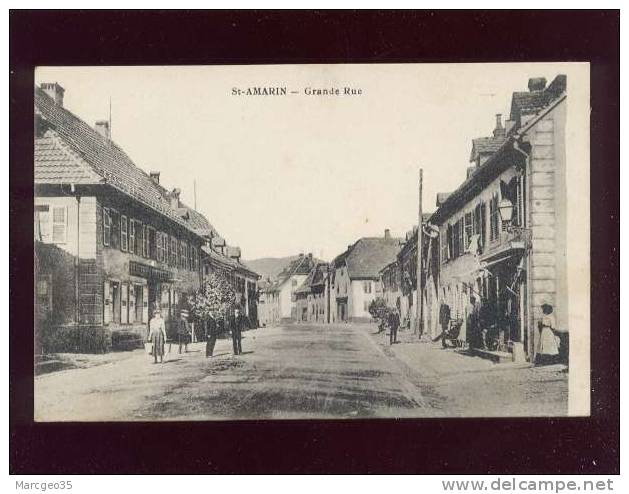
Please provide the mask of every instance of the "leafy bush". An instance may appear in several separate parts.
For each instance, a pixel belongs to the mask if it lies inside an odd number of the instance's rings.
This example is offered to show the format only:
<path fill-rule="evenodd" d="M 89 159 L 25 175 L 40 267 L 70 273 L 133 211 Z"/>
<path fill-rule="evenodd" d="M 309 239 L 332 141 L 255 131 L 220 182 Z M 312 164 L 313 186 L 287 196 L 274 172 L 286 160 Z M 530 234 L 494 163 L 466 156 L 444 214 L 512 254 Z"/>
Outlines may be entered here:
<path fill-rule="evenodd" d="M 382 322 L 385 321 L 388 314 L 388 308 L 385 301 L 382 297 L 378 297 L 373 300 L 369 303 L 368 311 L 374 320 Z"/>

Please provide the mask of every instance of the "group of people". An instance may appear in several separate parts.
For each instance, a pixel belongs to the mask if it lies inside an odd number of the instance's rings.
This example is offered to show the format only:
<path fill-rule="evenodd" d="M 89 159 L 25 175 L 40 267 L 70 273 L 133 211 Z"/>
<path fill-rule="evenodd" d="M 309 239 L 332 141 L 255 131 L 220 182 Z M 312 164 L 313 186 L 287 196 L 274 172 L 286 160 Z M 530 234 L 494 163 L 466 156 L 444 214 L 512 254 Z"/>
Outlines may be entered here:
<path fill-rule="evenodd" d="M 541 305 L 542 316 L 538 323 L 538 346 L 535 355 L 536 364 L 542 365 L 558 362 L 560 351 L 559 344 L 560 340 L 557 329 L 552 305 L 546 303 Z M 472 294 L 465 309 L 466 340 L 471 348 L 487 348 L 487 328 L 492 317 L 490 305 L 484 300 L 480 300 Z M 446 303 L 442 303 L 439 312 L 439 321 L 442 330 L 441 339 L 443 347 L 447 348 L 447 341 L 456 337 L 453 333 L 451 323 L 451 309 Z"/>
<path fill-rule="evenodd" d="M 163 362 L 167 337 L 166 330 L 165 321 L 162 317 L 160 308 L 156 307 L 153 312 L 153 315 L 149 323 L 149 327 L 148 342 L 151 346 L 151 354 L 154 359 L 154 363 Z M 192 332 L 189 321 L 189 314 L 187 310 L 182 309 L 177 320 L 177 334 L 178 350 L 179 354 L 188 352 L 188 345 L 191 341 L 192 337 Z M 242 354 L 242 331 L 246 325 L 246 319 L 241 313 L 240 308 L 235 308 L 234 315 L 230 319 L 229 324 L 231 332 L 234 356 Z M 212 357 L 217 337 L 223 328 L 221 322 L 217 325 L 215 321 L 211 321 L 208 327 L 208 331 L 206 345 L 206 357 Z"/>

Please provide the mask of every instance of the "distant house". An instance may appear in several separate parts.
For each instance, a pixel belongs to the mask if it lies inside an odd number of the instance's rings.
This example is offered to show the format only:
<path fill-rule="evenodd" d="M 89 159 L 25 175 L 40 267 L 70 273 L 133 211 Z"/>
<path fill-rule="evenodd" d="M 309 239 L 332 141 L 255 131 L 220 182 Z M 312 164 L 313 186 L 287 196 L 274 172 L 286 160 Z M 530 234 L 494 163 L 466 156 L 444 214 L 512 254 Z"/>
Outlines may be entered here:
<path fill-rule="evenodd" d="M 384 237 L 367 237 L 359 239 L 333 261 L 332 266 L 334 273 L 334 291 L 331 298 L 332 306 L 336 313 L 336 322 L 344 322 L 349 321 L 366 322 L 372 319 L 368 311 L 369 305 L 374 298 L 382 295 L 382 288 L 380 278 L 380 271 L 389 264 L 395 261 L 400 248 L 401 239 L 391 237 L 389 230 L 385 230 Z"/>
<path fill-rule="evenodd" d="M 320 262 L 315 265 L 302 284 L 295 292 L 297 320 L 301 322 L 318 323 L 322 323 L 327 322 L 327 318 L 328 306 L 326 296 L 326 284 L 328 268 L 327 263 Z"/>
<path fill-rule="evenodd" d="M 314 259 L 311 253 L 307 255 L 301 254 L 296 258 L 290 261 L 280 273 L 274 281 L 269 281 L 261 291 L 261 298 L 265 307 L 265 320 L 270 324 L 276 324 L 283 322 L 295 321 L 300 319 L 297 307 L 297 296 L 296 291 L 301 286 L 317 263 L 318 261 Z"/>

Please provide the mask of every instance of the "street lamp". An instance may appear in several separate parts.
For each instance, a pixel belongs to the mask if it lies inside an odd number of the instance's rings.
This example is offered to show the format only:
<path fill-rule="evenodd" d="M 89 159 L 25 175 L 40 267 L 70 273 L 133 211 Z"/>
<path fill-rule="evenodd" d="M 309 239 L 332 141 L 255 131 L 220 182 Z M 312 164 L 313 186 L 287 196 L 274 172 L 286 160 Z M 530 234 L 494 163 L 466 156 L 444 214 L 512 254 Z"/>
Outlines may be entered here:
<path fill-rule="evenodd" d="M 512 220 L 513 212 L 514 207 L 512 203 L 509 199 L 503 198 L 500 202 L 498 206 L 499 212 L 502 222 L 506 225 L 510 225 Z"/>
<path fill-rule="evenodd" d="M 498 205 L 498 209 L 503 226 L 504 224 L 504 229 L 509 233 L 513 234 L 517 238 L 523 241 L 527 249 L 530 248 L 531 242 L 531 230 L 520 226 L 517 226 L 512 224 L 514 208 L 513 204 L 508 198 L 503 198 Z"/>

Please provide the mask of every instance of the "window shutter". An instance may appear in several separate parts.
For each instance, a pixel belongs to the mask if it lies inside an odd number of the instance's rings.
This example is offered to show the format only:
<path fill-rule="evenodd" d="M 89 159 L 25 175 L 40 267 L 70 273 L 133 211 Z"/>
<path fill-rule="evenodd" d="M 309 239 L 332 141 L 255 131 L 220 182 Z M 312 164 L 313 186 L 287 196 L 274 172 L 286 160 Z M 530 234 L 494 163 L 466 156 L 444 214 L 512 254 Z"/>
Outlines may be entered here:
<path fill-rule="evenodd" d="M 103 208 L 103 243 L 105 246 L 109 246 L 111 242 L 111 218 L 109 210 L 107 208 Z"/>
<path fill-rule="evenodd" d="M 135 227 L 136 223 L 135 220 L 131 219 L 129 221 L 129 252 L 131 253 L 135 253 L 135 234 L 136 236 Z"/>
<path fill-rule="evenodd" d="M 66 243 L 67 237 L 67 207 L 63 206 L 54 206 L 53 209 L 52 236 L 52 243 Z"/>
<path fill-rule="evenodd" d="M 110 243 L 111 247 L 116 248 L 120 248 L 120 217 L 119 213 L 115 210 L 111 209 L 109 215 L 110 213 L 111 234 Z"/>
<path fill-rule="evenodd" d="M 111 290 L 110 283 L 107 279 L 104 283 L 104 295 L 103 299 L 104 307 L 103 318 L 104 324 L 110 324 L 112 317 L 112 309 Z"/>
<path fill-rule="evenodd" d="M 143 295 L 143 299 L 142 320 L 143 323 L 148 323 L 148 285 L 144 285 L 142 291 Z"/>
<path fill-rule="evenodd" d="M 121 215 L 120 220 L 120 246 L 122 251 L 128 251 L 128 223 L 126 215 Z"/>
<path fill-rule="evenodd" d="M 128 301 L 129 299 L 128 284 L 121 284 L 121 324 L 128 324 L 129 320 L 128 315 L 129 307 Z"/>

